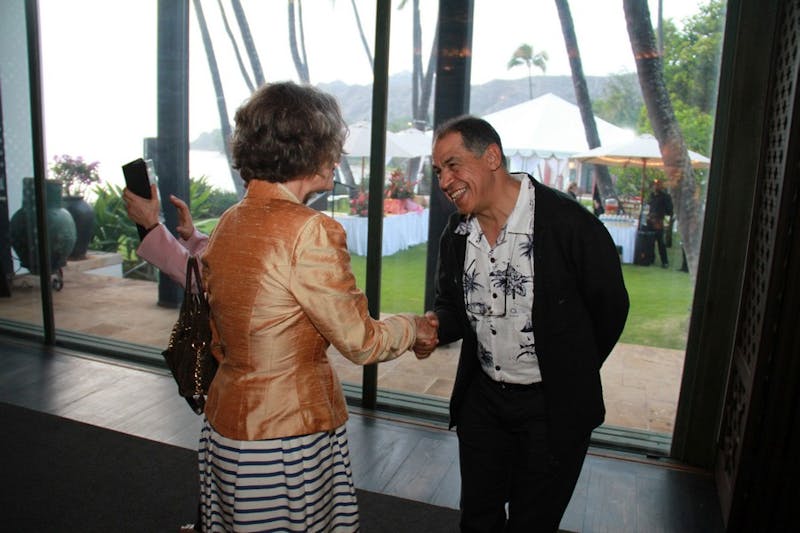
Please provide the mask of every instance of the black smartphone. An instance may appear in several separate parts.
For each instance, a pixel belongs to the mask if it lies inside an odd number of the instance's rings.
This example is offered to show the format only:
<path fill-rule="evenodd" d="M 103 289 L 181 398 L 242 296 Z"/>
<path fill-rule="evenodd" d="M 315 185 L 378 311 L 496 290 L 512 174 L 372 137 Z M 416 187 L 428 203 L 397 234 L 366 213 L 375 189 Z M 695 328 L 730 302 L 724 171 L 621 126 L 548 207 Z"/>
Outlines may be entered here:
<path fill-rule="evenodd" d="M 155 183 L 155 175 L 152 161 L 139 158 L 122 166 L 122 168 L 126 183 L 126 187 L 132 192 L 144 198 L 151 198 L 151 183 Z M 141 241 L 147 233 L 147 229 L 137 224 L 137 228 Z"/>

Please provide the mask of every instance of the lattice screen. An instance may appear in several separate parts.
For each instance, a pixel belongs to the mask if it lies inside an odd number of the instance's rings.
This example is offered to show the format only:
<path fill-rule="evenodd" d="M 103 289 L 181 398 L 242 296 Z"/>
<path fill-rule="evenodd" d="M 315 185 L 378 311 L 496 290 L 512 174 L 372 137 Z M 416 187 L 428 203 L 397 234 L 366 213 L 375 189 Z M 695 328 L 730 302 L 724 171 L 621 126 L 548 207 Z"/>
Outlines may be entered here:
<path fill-rule="evenodd" d="M 733 359 L 724 409 L 720 440 L 721 466 L 731 483 L 735 479 L 752 391 L 756 359 L 764 336 L 770 334 L 769 325 L 764 323 L 773 259 L 784 180 L 797 178 L 786 174 L 786 162 L 790 130 L 796 97 L 800 55 L 800 0 L 794 0 L 784 3 L 780 29 L 770 106 L 770 113 L 765 150 L 765 163 L 758 177 L 753 230 L 750 240 L 751 246 L 747 263 Z"/>

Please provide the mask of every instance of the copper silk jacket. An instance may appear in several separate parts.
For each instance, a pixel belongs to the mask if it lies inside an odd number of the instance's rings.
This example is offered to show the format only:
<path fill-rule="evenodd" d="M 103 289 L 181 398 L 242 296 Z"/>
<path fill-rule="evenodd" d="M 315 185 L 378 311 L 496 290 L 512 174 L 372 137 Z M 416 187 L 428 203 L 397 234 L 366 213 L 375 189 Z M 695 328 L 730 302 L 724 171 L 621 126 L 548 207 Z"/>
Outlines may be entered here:
<path fill-rule="evenodd" d="M 347 412 L 341 385 L 325 354 L 331 343 L 346 357 L 359 365 L 392 359 L 409 349 L 415 341 L 415 326 L 412 315 L 394 315 L 380 322 L 369 317 L 366 296 L 356 287 L 343 228 L 333 219 L 300 203 L 284 185 L 251 179 L 244 199 L 221 216 L 202 258 L 204 280 L 219 341 L 220 365 L 209 391 L 205 413 L 212 427 L 225 437 L 241 440 L 257 440 L 307 434 L 337 428 L 346 422 Z"/>

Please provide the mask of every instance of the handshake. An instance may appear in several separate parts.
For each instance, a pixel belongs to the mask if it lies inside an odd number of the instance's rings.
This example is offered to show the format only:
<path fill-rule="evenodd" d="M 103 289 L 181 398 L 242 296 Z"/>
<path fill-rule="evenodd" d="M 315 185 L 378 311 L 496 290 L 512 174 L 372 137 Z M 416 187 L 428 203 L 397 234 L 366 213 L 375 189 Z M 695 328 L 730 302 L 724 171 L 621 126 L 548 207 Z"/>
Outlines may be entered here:
<path fill-rule="evenodd" d="M 418 359 L 425 359 L 433 352 L 438 344 L 438 333 L 439 321 L 437 315 L 432 311 L 427 311 L 424 316 L 415 316 L 415 321 L 417 333 L 415 344 L 413 346 L 413 351 Z"/>

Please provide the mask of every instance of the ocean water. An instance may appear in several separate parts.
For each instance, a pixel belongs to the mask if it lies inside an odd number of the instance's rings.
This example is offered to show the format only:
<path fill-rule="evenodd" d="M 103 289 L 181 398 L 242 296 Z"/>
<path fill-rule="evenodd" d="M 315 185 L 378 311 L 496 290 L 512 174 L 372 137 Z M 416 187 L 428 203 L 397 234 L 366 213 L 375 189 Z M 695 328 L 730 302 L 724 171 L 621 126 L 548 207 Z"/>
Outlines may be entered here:
<path fill-rule="evenodd" d="M 235 191 L 234 185 L 232 180 L 230 167 L 224 154 L 216 151 L 198 150 L 190 150 L 189 157 L 189 173 L 192 178 L 198 178 L 202 176 L 207 176 L 209 184 L 216 188 L 231 192 Z M 241 179 L 237 177 L 234 179 Z"/>

